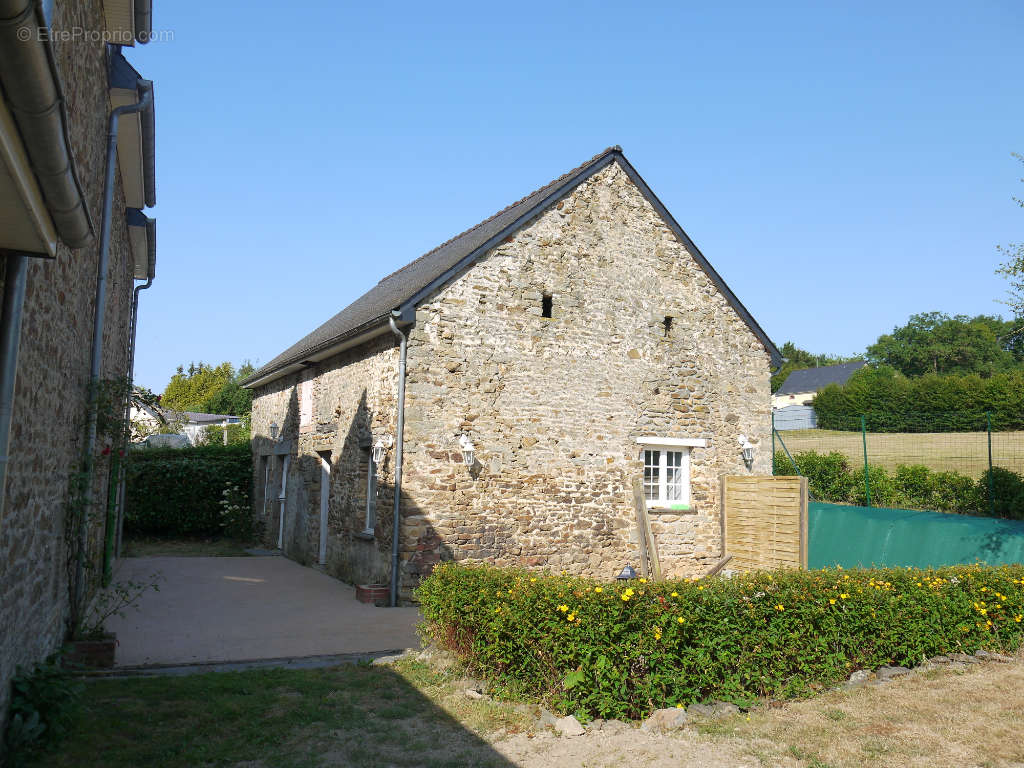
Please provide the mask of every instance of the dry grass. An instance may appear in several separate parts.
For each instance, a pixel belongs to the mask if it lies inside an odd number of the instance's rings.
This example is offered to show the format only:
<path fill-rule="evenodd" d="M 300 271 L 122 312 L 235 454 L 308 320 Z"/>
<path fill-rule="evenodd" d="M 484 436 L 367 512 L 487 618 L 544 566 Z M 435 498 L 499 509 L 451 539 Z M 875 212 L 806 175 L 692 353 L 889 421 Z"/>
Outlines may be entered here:
<path fill-rule="evenodd" d="M 972 478 L 977 478 L 988 469 L 988 435 L 984 432 L 956 433 L 870 433 L 866 436 L 869 464 L 880 465 L 891 471 L 899 464 L 921 464 L 938 471 L 955 471 Z M 812 451 L 823 453 L 838 451 L 849 457 L 854 468 L 863 464 L 864 449 L 861 433 L 814 429 L 786 431 L 779 433 L 790 453 Z M 993 464 L 1024 474 L 1024 432 L 993 432 L 992 437 Z"/>
<path fill-rule="evenodd" d="M 811 700 L 789 704 L 782 708 L 763 710 L 721 724 L 719 739 L 731 746 L 748 742 L 747 753 L 769 767 L 794 758 L 809 768 L 837 768 L 867 765 L 896 768 L 931 768 L 935 766 L 1024 766 L 1024 740 L 1019 733 L 1024 711 L 1024 654 L 1016 664 L 976 664 L 961 672 L 943 669 L 921 671 L 889 684 L 829 693 Z"/>

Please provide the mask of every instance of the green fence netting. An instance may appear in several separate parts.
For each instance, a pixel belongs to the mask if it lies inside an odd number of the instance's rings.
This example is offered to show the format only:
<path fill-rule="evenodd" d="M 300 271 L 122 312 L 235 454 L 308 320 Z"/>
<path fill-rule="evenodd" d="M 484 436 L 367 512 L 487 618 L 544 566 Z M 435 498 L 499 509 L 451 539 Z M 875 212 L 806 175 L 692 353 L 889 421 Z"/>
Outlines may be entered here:
<path fill-rule="evenodd" d="M 808 567 L 812 569 L 839 566 L 846 568 L 880 566 L 888 567 L 907 566 L 924 568 L 981 561 L 993 565 L 1024 562 L 1024 522 L 922 511 L 842 505 L 810 501 L 808 508 Z"/>

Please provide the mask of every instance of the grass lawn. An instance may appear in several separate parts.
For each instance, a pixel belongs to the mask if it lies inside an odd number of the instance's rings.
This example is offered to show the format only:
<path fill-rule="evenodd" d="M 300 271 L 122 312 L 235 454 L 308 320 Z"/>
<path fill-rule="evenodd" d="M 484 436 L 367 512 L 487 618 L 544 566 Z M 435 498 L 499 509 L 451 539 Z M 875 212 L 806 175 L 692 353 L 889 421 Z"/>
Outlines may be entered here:
<path fill-rule="evenodd" d="M 124 557 L 141 557 L 172 556 L 189 557 L 212 556 L 216 557 L 247 556 L 246 548 L 253 548 L 254 544 L 228 539 L 187 539 L 133 538 L 126 537 L 123 542 Z"/>
<path fill-rule="evenodd" d="M 955 471 L 977 480 L 988 468 L 988 435 L 984 432 L 960 433 L 869 433 L 867 437 L 868 462 L 873 465 L 880 465 L 891 471 L 899 464 L 921 464 L 938 471 Z M 792 454 L 807 451 L 822 453 L 837 451 L 846 455 L 854 468 L 863 467 L 864 447 L 861 433 L 813 429 L 784 431 L 779 434 Z M 1024 432 L 992 432 L 992 448 L 994 465 L 1024 474 Z"/>
<path fill-rule="evenodd" d="M 384 666 L 352 665 L 310 670 L 262 670 L 203 674 L 194 676 L 91 680 L 87 683 L 76 727 L 60 744 L 28 764 L 43 767 L 88 768 L 218 766 L 299 766 L 340 765 L 455 768 L 459 766 L 508 766 L 478 734 L 525 727 L 528 718 L 510 708 L 487 701 L 473 701 L 460 696 L 443 706 L 446 680 L 421 663 L 402 663 L 398 669 Z"/>
<path fill-rule="evenodd" d="M 67 738 L 28 764 L 58 768 L 122 768 L 128 766 L 266 768 L 281 766 L 324 766 L 465 768 L 618 768 L 624 764 L 655 768 L 720 768 L 786 766 L 793 768 L 932 768 L 936 766 L 1008 767 L 1024 764 L 1024 742 L 1018 728 L 1024 716 L 1024 651 L 1015 664 L 971 664 L 964 672 L 945 669 L 921 671 L 890 684 L 830 692 L 809 700 L 764 708 L 666 735 L 645 733 L 634 728 L 593 731 L 570 740 L 536 725 L 535 708 L 465 697 L 457 672 L 438 672 L 419 662 L 404 660 L 391 667 L 356 665 L 314 670 L 266 670 L 178 677 L 94 680 L 88 683 L 76 724 Z"/>

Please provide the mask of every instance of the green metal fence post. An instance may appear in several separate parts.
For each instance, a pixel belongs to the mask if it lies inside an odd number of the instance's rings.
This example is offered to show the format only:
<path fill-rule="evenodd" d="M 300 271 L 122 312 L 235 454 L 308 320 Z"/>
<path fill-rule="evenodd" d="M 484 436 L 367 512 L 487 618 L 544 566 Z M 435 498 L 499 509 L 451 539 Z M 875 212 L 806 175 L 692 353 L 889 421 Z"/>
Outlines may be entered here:
<path fill-rule="evenodd" d="M 871 502 L 869 472 L 868 457 L 866 439 L 866 423 L 865 416 L 861 415 L 861 423 L 864 463 L 865 484 L 866 498 L 866 506 L 871 507 Z"/>
<path fill-rule="evenodd" d="M 776 434 L 775 426 L 774 409 L 771 415 L 771 426 L 772 448 L 771 462 L 772 464 L 772 475 L 775 476 L 775 471 L 774 465 L 776 449 L 775 446 L 775 432 Z"/>
<path fill-rule="evenodd" d="M 995 517 L 994 506 L 994 483 L 993 472 L 992 449 L 991 413 L 986 411 L 988 453 L 988 490 L 989 512 L 991 517 Z"/>

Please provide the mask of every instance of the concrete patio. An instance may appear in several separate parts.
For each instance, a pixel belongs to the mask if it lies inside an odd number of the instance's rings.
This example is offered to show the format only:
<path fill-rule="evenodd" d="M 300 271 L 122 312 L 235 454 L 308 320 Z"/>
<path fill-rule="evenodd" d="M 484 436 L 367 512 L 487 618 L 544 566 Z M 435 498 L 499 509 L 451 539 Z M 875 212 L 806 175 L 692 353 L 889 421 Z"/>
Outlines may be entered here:
<path fill-rule="evenodd" d="M 280 556 L 260 557 L 150 557 L 122 559 L 115 573 L 115 581 L 151 582 L 151 574 L 160 573 L 159 591 L 148 590 L 140 599 L 137 610 L 129 607 L 124 618 L 110 617 L 106 627 L 118 636 L 117 666 L 180 665 L 386 652 L 420 645 L 414 628 L 421 618 L 417 607 L 379 608 L 356 601 L 354 588 Z"/>

